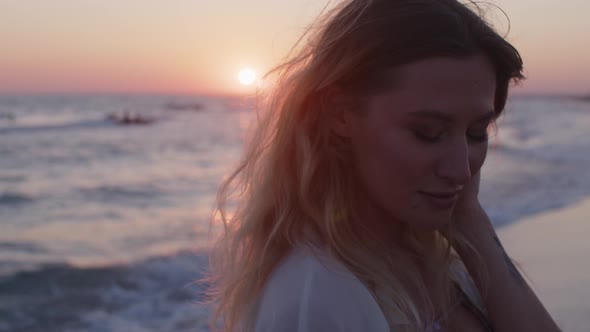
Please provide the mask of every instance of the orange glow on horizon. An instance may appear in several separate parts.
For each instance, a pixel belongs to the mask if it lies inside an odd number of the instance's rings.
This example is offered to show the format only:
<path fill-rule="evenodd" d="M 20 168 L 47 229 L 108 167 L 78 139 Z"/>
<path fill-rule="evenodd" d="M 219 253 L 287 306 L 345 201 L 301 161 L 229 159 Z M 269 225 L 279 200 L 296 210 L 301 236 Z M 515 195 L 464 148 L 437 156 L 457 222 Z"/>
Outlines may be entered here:
<path fill-rule="evenodd" d="M 259 77 L 283 58 L 311 20 L 319 13 L 326 2 L 258 0 L 247 3 L 231 0 L 208 2 L 181 1 L 169 3 L 132 1 L 120 2 L 109 0 L 81 2 L 73 0 L 58 0 L 49 2 L 7 1 L 0 3 L 0 39 L 3 43 L 0 61 L 0 93 L 38 92 L 57 93 L 79 92 L 217 94 L 254 94 L 260 83 L 245 85 L 236 80 L 236 74 L 245 67 L 253 68 Z M 511 28 L 508 38 L 522 53 L 528 79 L 516 90 L 529 92 L 590 93 L 590 44 L 586 42 L 586 31 L 590 31 L 590 21 L 583 16 L 590 10 L 590 2 L 558 2 L 525 0 L 519 1 L 498 0 L 497 4 L 510 16 Z M 530 7 L 535 7 L 535 13 L 531 15 Z"/>

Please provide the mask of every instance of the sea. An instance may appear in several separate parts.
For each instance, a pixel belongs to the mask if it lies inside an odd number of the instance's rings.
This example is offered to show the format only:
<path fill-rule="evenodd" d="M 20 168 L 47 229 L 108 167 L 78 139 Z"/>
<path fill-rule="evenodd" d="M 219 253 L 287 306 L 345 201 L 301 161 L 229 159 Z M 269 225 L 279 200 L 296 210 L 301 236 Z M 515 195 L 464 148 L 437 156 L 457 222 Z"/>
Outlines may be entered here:
<path fill-rule="evenodd" d="M 218 185 L 239 159 L 245 137 L 256 118 L 252 100 L 234 97 L 119 95 L 29 96 L 0 95 L 0 332 L 65 332 L 72 331 L 105 332 L 208 331 L 209 308 L 202 303 L 205 284 L 195 282 L 206 273 L 208 248 L 211 242 L 210 218 Z M 568 97 L 542 96 L 513 96 L 491 137 L 488 158 L 482 170 L 481 200 L 497 228 L 537 213 L 570 205 L 590 196 L 590 101 Z"/>

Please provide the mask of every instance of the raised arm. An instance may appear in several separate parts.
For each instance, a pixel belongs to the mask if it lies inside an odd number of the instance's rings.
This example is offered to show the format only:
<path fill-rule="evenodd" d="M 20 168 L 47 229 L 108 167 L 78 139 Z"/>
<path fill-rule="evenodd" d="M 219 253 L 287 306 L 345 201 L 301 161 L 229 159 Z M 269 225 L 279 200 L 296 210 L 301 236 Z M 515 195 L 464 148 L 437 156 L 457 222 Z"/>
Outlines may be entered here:
<path fill-rule="evenodd" d="M 509 258 L 498 237 L 488 216 L 477 200 L 477 195 L 479 184 L 479 175 L 472 180 L 478 182 L 469 184 L 465 189 L 463 195 L 456 208 L 453 221 L 459 232 L 468 237 L 481 255 L 488 270 L 488 286 L 486 290 L 479 272 L 480 266 L 476 258 L 471 251 L 458 245 L 455 248 L 475 282 L 483 298 L 490 319 L 496 332 L 511 332 L 515 331 L 528 332 L 556 332 L 561 331 L 543 305 Z"/>

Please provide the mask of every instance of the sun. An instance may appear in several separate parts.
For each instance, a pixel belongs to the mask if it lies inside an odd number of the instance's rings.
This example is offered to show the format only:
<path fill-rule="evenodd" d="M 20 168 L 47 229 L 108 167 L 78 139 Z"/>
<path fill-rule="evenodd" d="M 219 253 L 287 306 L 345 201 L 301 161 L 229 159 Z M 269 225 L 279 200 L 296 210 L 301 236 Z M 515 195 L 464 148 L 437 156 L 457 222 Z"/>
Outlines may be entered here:
<path fill-rule="evenodd" d="M 238 79 L 241 84 L 247 86 L 251 85 L 256 82 L 257 77 L 255 71 L 250 68 L 244 68 L 239 71 L 238 75 Z"/>

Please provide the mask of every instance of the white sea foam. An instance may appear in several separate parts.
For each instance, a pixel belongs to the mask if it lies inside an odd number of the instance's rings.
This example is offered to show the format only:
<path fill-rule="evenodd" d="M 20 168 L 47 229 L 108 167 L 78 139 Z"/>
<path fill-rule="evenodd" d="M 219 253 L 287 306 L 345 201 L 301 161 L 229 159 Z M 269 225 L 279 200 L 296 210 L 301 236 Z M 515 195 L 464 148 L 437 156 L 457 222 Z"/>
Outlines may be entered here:
<path fill-rule="evenodd" d="M 203 304 L 203 286 L 197 283 L 207 266 L 206 257 L 202 254 L 186 252 L 167 257 L 154 258 L 125 266 L 100 267 L 85 269 L 68 266 L 48 266 L 33 272 L 25 272 L 0 280 L 0 331 L 87 331 L 91 332 L 106 331 L 207 331 L 209 308 Z"/>

